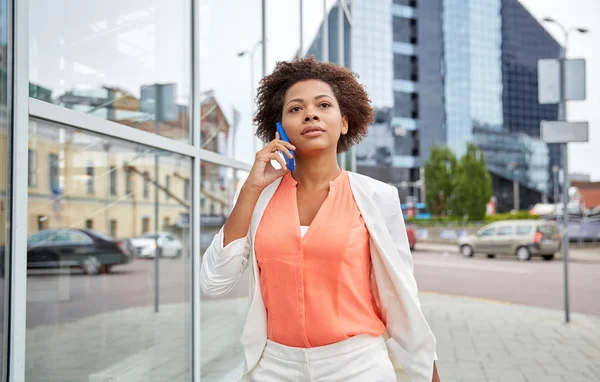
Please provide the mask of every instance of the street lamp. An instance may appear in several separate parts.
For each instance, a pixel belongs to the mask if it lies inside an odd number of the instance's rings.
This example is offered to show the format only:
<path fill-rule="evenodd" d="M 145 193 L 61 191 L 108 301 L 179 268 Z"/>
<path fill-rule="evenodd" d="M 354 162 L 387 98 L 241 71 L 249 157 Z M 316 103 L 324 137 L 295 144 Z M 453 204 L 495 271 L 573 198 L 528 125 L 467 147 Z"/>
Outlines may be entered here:
<path fill-rule="evenodd" d="M 252 123 L 252 117 L 254 114 L 254 55 L 259 46 L 262 44 L 262 40 L 259 40 L 254 46 L 251 50 L 242 51 L 238 53 L 238 57 L 242 57 L 248 55 L 250 58 L 250 83 L 251 89 L 250 93 L 251 99 L 251 125 Z M 255 132 L 253 127 L 251 128 L 252 134 L 252 139 L 254 155 L 257 152 Z"/>
<path fill-rule="evenodd" d="M 561 143 L 561 152 L 563 172 L 563 234 L 561 239 L 563 255 L 565 281 L 564 284 L 565 290 L 564 294 L 565 300 L 565 304 L 566 322 L 569 323 L 568 279 L 569 244 L 568 225 L 569 218 L 568 213 L 569 192 L 570 184 L 568 164 L 568 158 L 567 143 Z M 567 121 L 567 114 L 565 94 L 565 61 L 567 56 L 568 40 L 569 34 L 573 32 L 578 32 L 583 34 L 588 32 L 587 28 L 576 27 L 566 28 L 559 22 L 549 17 L 545 17 L 542 21 L 555 24 L 560 28 L 563 33 L 563 46 L 561 50 L 559 59 L 560 85 L 560 94 L 559 113 L 558 120 L 563 121 Z"/>

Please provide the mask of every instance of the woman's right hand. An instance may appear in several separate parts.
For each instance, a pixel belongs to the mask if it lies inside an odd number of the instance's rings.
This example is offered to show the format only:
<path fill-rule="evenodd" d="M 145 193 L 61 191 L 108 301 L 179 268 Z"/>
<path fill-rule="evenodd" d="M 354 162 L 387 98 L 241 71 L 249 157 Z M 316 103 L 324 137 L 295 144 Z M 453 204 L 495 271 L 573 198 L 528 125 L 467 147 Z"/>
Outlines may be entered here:
<path fill-rule="evenodd" d="M 284 159 L 280 156 L 279 151 L 289 158 L 293 157 L 289 150 L 296 150 L 295 146 L 280 139 L 279 134 L 275 133 L 277 137 L 256 154 L 255 161 L 247 179 L 244 185 L 260 192 L 278 178 L 286 174 L 289 170 Z M 271 159 L 277 161 L 280 165 L 282 169 L 276 170 L 271 164 Z"/>

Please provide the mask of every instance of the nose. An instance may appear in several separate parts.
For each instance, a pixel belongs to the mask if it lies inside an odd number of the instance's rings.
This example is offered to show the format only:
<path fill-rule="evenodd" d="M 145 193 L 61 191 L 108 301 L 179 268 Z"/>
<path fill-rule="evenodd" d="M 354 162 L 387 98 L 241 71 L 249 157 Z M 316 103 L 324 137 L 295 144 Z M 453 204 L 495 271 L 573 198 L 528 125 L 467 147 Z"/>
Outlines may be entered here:
<path fill-rule="evenodd" d="M 318 121 L 320 120 L 319 116 L 315 113 L 314 112 L 310 112 L 309 114 L 308 112 L 305 118 L 305 122 L 309 122 L 311 120 Z"/>

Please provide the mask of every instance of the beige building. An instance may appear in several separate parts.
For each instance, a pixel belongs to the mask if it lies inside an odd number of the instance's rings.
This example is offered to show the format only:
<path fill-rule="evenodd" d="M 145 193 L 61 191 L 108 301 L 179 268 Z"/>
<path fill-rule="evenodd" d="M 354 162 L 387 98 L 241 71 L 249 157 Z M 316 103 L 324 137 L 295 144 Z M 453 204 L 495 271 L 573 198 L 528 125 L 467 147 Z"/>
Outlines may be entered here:
<path fill-rule="evenodd" d="M 85 228 L 104 233 L 115 238 L 128 238 L 156 230 L 156 212 L 158 216 L 158 230 L 170 230 L 186 227 L 191 197 L 191 161 L 183 157 L 146 149 L 142 152 L 136 145 L 83 134 L 75 129 L 67 128 L 34 119 L 30 124 L 29 138 L 28 199 L 28 236 L 42 229 L 55 228 Z M 219 165 L 203 162 L 201 166 L 201 215 L 220 221 L 228 213 L 232 187 L 231 174 L 222 170 Z M 205 149 L 219 153 L 218 139 L 227 139 L 229 125 L 215 99 L 211 96 L 202 106 L 203 117 L 202 134 L 206 141 Z M 0 193 L 6 190 L 6 166 L 0 166 Z M 1 129 L 0 148 L 7 147 L 5 129 Z M 0 206 L 0 221 L 4 221 L 6 209 L 3 202 Z M 5 230 L 0 230 L 0 244 L 4 243 Z M 156 184 L 158 188 L 158 201 L 154 200 Z M 159 175 L 155 179 L 155 166 Z M 154 165 L 157 154 L 158 166 Z M 210 234 L 212 230 L 208 228 L 206 234 Z"/>

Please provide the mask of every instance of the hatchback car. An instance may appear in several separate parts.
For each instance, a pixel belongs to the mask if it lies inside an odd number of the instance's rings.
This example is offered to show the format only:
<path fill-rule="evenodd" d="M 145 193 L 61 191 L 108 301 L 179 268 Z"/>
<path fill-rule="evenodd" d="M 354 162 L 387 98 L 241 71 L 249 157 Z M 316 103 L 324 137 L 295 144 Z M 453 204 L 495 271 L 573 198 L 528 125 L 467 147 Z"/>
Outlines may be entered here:
<path fill-rule="evenodd" d="M 183 246 L 180 240 L 176 236 L 169 232 L 159 232 L 158 234 L 154 233 L 146 233 L 136 238 L 131 239 L 131 243 L 135 247 L 138 258 L 154 258 L 156 254 L 157 245 L 158 246 L 160 257 L 168 257 L 172 258 L 179 257 L 182 255 Z"/>
<path fill-rule="evenodd" d="M 130 244 L 125 240 L 115 240 L 108 236 L 96 231 L 81 229 L 63 228 L 65 229 L 48 229 L 37 232 L 29 237 L 27 243 L 27 268 L 49 268 L 78 267 L 87 274 L 109 273 L 113 266 L 126 264 L 132 261 L 132 253 Z M 0 251 L 0 264 L 4 264 L 4 251 Z M 4 269 L 0 269 L 1 274 Z"/>
<path fill-rule="evenodd" d="M 470 257 L 477 253 L 487 254 L 489 258 L 498 254 L 515 254 L 518 260 L 527 261 L 533 256 L 540 256 L 545 260 L 552 260 L 560 248 L 560 238 L 558 226 L 554 221 L 534 220 L 510 220 L 493 223 L 482 228 L 474 235 L 463 236 L 458 239 L 458 245 L 463 256 Z"/>

